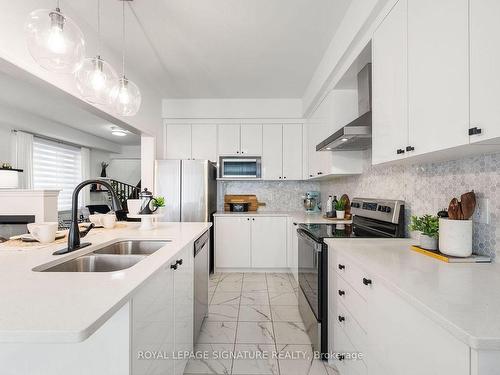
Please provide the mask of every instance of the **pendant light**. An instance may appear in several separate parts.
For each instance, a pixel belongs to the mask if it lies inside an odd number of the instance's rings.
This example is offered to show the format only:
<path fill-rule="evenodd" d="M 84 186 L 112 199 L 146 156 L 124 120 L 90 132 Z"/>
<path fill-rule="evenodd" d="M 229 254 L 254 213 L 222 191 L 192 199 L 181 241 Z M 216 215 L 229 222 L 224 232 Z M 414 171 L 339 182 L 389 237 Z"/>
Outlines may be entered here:
<path fill-rule="evenodd" d="M 100 55 L 93 57 L 84 59 L 82 66 L 76 73 L 76 81 L 77 87 L 84 99 L 92 103 L 103 105 L 107 104 L 111 88 L 117 78 L 117 75 L 111 65 L 102 59 Z M 97 20 L 98 42 L 99 51 L 101 51 L 100 6 L 100 0 L 97 0 Z"/>
<path fill-rule="evenodd" d="M 74 73 L 81 65 L 85 55 L 85 43 L 83 34 L 77 25 L 68 17 L 62 13 L 59 7 L 59 1 L 57 1 L 55 9 L 39 9 L 30 13 L 26 21 L 25 26 L 26 38 L 28 50 L 32 57 L 39 65 L 48 70 L 60 73 Z"/>
<path fill-rule="evenodd" d="M 132 1 L 130 0 L 122 0 L 122 75 L 115 83 L 111 91 L 110 100 L 110 104 L 114 109 L 117 114 L 124 116 L 134 116 L 138 111 L 140 107 L 142 98 L 138 86 L 127 78 L 125 74 L 125 1 Z"/>

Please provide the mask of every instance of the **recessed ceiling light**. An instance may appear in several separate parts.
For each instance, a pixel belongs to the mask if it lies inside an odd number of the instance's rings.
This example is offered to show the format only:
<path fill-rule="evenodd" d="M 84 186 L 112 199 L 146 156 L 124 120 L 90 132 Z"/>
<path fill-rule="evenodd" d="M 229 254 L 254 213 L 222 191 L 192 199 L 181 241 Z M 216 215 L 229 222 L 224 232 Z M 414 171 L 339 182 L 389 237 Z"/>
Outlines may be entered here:
<path fill-rule="evenodd" d="M 331 148 L 329 147 L 327 147 L 326 150 L 331 150 Z"/>
<path fill-rule="evenodd" d="M 118 127 L 113 127 L 111 131 L 112 135 L 122 137 L 127 135 L 127 131 L 124 130 Z"/>
<path fill-rule="evenodd" d="M 347 142 L 348 140 L 348 138 L 342 138 L 341 141 L 343 142 Z"/>

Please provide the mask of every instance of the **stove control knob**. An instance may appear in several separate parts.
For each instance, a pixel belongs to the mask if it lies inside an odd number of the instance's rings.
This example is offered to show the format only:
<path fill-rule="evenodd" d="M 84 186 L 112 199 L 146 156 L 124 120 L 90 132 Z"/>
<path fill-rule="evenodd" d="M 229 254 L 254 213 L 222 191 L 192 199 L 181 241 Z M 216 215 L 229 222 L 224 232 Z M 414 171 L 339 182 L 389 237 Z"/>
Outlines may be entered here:
<path fill-rule="evenodd" d="M 385 210 L 386 213 L 390 213 L 392 211 L 391 208 L 392 207 L 387 206 L 386 205 Z"/>

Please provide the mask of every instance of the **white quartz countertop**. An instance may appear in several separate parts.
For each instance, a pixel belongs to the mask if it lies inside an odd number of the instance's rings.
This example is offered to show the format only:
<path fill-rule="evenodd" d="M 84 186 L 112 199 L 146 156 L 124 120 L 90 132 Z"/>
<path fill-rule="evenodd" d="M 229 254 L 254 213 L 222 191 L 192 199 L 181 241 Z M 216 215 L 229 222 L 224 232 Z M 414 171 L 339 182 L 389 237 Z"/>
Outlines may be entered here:
<path fill-rule="evenodd" d="M 410 245 L 415 241 L 408 239 L 350 239 L 330 239 L 325 242 L 332 248 L 350 259 L 369 274 L 377 282 L 379 281 L 398 294 L 415 307 L 472 348 L 482 350 L 500 350 L 500 263 L 484 264 L 446 263 L 410 250 Z"/>
<path fill-rule="evenodd" d="M 221 211 L 214 214 L 214 216 L 270 216 L 287 217 L 291 217 L 295 223 L 318 224 L 324 223 L 333 224 L 340 223 L 345 224 L 349 224 L 353 221 L 349 220 L 337 220 L 327 219 L 323 217 L 323 213 L 308 213 L 304 211 L 260 211 L 238 212 Z"/>
<path fill-rule="evenodd" d="M 54 251 L 65 247 L 66 244 L 51 245 L 36 249 L 0 247 L 0 342 L 37 342 L 54 343 L 83 341 L 91 335 L 110 317 L 129 300 L 134 291 L 139 287 L 156 271 L 171 260 L 179 251 L 188 246 L 210 227 L 211 223 L 159 223 L 156 229 L 148 231 L 138 231 L 139 223 L 120 223 L 121 229 L 101 229 L 92 231 L 83 239 L 93 245 L 70 254 L 57 256 L 51 255 Z M 51 262 L 55 264 L 91 252 L 97 247 L 121 239 L 167 239 L 172 241 L 130 268 L 114 272 L 83 273 L 75 272 L 34 272 L 32 268 Z"/>

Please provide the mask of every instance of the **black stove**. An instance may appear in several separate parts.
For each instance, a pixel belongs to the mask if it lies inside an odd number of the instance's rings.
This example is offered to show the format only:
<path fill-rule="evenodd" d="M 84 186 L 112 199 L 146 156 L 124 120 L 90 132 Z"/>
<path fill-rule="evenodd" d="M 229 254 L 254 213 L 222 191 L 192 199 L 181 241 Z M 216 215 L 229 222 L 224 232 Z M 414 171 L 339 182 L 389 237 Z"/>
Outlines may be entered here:
<path fill-rule="evenodd" d="M 324 354 L 328 352 L 328 318 L 328 247 L 323 240 L 337 238 L 341 239 L 372 238 L 395 238 L 404 237 L 404 202 L 397 200 L 386 200 L 354 198 L 351 204 L 351 211 L 353 215 L 352 224 L 300 224 L 297 230 L 299 245 L 298 257 L 299 279 L 299 310 L 306 325 L 313 328 L 308 330 L 314 349 Z"/>

